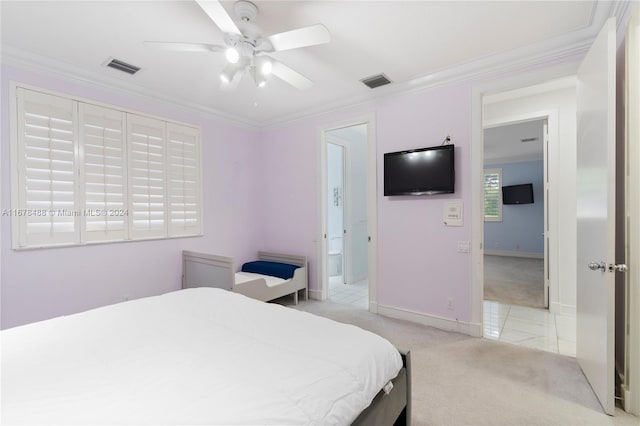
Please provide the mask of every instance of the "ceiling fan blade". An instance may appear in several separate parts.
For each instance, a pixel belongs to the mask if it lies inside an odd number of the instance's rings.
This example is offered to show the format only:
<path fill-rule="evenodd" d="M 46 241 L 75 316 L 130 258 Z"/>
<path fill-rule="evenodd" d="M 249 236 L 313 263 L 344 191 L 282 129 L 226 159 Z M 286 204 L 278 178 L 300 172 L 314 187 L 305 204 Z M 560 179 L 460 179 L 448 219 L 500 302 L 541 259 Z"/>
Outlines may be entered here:
<path fill-rule="evenodd" d="M 153 41 L 144 41 L 145 44 L 157 49 L 163 50 L 185 52 L 220 52 L 225 50 L 226 46 L 212 44 L 200 43 L 167 42 Z"/>
<path fill-rule="evenodd" d="M 267 38 L 273 47 L 274 51 L 280 51 L 309 46 L 327 43 L 330 42 L 331 38 L 329 31 L 324 25 L 320 24 L 310 26 L 272 35 Z"/>
<path fill-rule="evenodd" d="M 270 61 L 272 62 L 272 69 L 271 73 L 284 81 L 300 90 L 304 90 L 308 89 L 312 87 L 314 83 L 310 80 L 291 68 L 284 64 L 270 57 Z"/>
<path fill-rule="evenodd" d="M 222 5 L 218 0 L 196 0 L 196 2 L 205 12 L 214 23 L 225 33 L 233 33 L 242 36 L 240 31 Z"/>

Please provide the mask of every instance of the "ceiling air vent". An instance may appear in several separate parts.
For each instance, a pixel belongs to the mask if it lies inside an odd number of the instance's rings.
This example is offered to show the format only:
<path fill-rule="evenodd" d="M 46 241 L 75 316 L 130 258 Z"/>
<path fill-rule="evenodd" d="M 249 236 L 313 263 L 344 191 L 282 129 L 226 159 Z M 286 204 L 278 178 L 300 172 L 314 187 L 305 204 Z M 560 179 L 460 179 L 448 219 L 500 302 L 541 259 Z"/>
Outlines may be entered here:
<path fill-rule="evenodd" d="M 525 138 L 521 139 L 521 142 L 524 143 L 537 141 L 539 139 L 536 137 L 533 137 L 529 138 Z"/>
<path fill-rule="evenodd" d="M 127 63 L 123 61 L 116 59 L 107 60 L 106 66 L 110 67 L 123 72 L 127 73 L 131 75 L 136 74 L 142 68 Z"/>
<path fill-rule="evenodd" d="M 386 75 L 382 74 L 372 76 L 359 80 L 363 83 L 368 87 L 372 89 L 378 87 L 391 83 L 391 81 Z"/>

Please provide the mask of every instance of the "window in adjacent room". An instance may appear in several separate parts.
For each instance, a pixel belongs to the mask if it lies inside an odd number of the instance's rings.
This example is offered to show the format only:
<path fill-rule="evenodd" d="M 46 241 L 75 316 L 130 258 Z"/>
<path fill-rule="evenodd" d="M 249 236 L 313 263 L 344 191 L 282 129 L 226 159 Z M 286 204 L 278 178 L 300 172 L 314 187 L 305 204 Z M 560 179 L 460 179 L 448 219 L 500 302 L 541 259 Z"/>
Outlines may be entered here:
<path fill-rule="evenodd" d="M 502 169 L 484 169 L 484 221 L 502 221 L 502 198 L 501 193 Z"/>
<path fill-rule="evenodd" d="M 200 132 L 198 128 L 57 94 L 15 86 L 15 102 L 12 117 L 12 209 L 3 211 L 3 215 L 12 217 L 13 248 L 25 248 L 201 235 L 202 205 L 201 201 Z"/>

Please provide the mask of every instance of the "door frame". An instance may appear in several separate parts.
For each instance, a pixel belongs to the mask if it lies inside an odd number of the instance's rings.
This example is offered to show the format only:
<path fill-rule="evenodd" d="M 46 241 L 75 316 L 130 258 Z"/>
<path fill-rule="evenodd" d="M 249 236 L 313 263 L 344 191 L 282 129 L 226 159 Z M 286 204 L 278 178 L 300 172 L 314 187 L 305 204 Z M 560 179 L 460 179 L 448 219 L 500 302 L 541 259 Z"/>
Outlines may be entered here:
<path fill-rule="evenodd" d="M 558 111 L 553 109 L 510 116 L 504 116 L 497 119 L 484 121 L 482 130 L 508 125 L 540 120 L 545 120 L 543 142 L 543 171 L 544 235 L 543 248 L 544 276 L 543 295 L 545 308 L 550 310 L 550 295 L 552 291 L 557 294 L 559 290 L 558 284 L 557 231 L 558 206 L 555 188 L 550 188 L 550 182 L 556 179 L 555 173 L 549 169 L 549 147 L 557 148 L 558 134 L 558 122 L 559 118 Z M 556 257 L 551 259 L 550 252 L 556 253 Z M 484 243 L 483 245 L 483 262 L 484 260 Z M 482 277 L 483 287 L 484 291 L 484 277 Z M 484 211 L 483 213 L 483 229 L 484 227 Z"/>
<path fill-rule="evenodd" d="M 624 410 L 640 416 L 640 357 L 640 260 L 640 203 L 640 188 L 630 182 L 640 182 L 640 124 L 637 119 L 640 112 L 640 78 L 636 77 L 640 75 L 640 12 L 636 11 L 629 21 L 627 34 L 626 57 L 627 64 L 626 75 L 627 86 L 626 99 L 626 151 L 627 156 L 626 167 L 626 213 L 628 224 L 627 233 L 626 262 L 629 269 L 626 274 L 627 305 L 626 320 L 628 325 L 626 338 L 625 371 L 625 382 L 622 387 L 624 394 Z M 630 76 L 636 76 L 635 80 Z"/>
<path fill-rule="evenodd" d="M 471 272 L 471 309 L 470 334 L 477 337 L 481 337 L 483 333 L 483 302 L 484 264 L 483 260 L 484 250 L 483 243 L 484 239 L 483 188 L 484 151 L 483 130 L 483 97 L 489 95 L 535 85 L 575 75 L 578 65 L 574 63 L 566 63 L 531 72 L 519 74 L 499 80 L 477 84 L 472 87 L 471 102 L 471 145 L 470 149 L 471 187 Z"/>
<path fill-rule="evenodd" d="M 365 124 L 367 128 L 367 226 L 369 242 L 368 247 L 368 289 L 369 311 L 377 314 L 377 170 L 376 117 L 374 112 L 345 120 L 339 121 L 317 127 L 316 133 L 318 140 L 317 144 L 319 152 L 319 197 L 318 204 L 320 211 L 318 217 L 318 236 L 319 248 L 317 254 L 318 269 L 316 272 L 321 291 L 315 298 L 323 301 L 327 299 L 328 294 L 327 257 L 327 240 L 326 236 L 327 224 L 327 178 L 326 174 L 327 160 L 327 142 L 326 133 L 330 131 Z"/>

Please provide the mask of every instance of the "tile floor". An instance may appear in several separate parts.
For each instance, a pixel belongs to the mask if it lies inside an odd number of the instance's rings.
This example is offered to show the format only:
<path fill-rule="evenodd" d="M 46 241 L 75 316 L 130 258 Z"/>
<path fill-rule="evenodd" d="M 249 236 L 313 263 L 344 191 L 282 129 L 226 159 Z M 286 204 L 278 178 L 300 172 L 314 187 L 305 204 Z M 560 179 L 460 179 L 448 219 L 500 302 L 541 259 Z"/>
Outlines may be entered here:
<path fill-rule="evenodd" d="M 366 280 L 360 281 L 349 285 L 343 284 L 342 276 L 333 276 L 329 278 L 329 300 L 336 303 L 352 305 L 356 308 L 361 309 L 368 310 L 368 281 Z"/>
<path fill-rule="evenodd" d="M 484 338 L 506 342 L 517 345 L 575 357 L 576 325 L 575 317 L 551 313 L 547 310 L 507 304 L 493 301 L 484 301 Z M 329 300 L 336 303 L 350 305 L 357 309 L 368 310 L 368 281 L 364 280 L 350 285 L 343 284 L 342 276 L 334 276 L 329 278 Z"/>
<path fill-rule="evenodd" d="M 576 327 L 575 317 L 551 313 L 547 310 L 507 304 L 484 300 L 484 337 L 490 339 L 506 342 L 521 346 L 533 348 L 575 357 Z"/>

